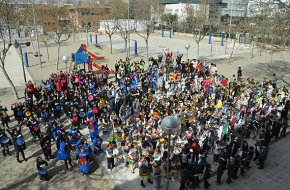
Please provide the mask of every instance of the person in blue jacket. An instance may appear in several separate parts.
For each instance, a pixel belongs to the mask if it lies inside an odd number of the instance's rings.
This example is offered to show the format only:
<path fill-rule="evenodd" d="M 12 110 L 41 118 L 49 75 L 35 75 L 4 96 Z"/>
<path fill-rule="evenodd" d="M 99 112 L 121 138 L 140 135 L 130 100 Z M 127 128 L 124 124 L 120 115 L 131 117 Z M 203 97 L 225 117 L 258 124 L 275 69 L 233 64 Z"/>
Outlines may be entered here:
<path fill-rule="evenodd" d="M 91 146 L 87 141 L 86 137 L 84 136 L 82 136 L 79 141 L 78 141 L 76 145 L 77 149 L 77 152 L 80 152 L 81 147 L 83 147 L 87 150 L 85 151 L 88 152 L 90 160 L 91 159 L 93 159 L 92 151 Z"/>
<path fill-rule="evenodd" d="M 93 140 L 92 142 L 94 145 L 94 152 L 95 154 L 99 152 L 100 151 L 102 151 L 102 148 L 101 148 L 103 140 L 102 139 L 98 134 Z"/>
<path fill-rule="evenodd" d="M 5 132 L 5 128 L 3 131 L 0 127 L 0 143 L 2 147 L 3 155 L 4 156 L 8 155 L 7 154 L 11 156 L 11 153 L 9 149 L 9 146 L 13 144 L 12 143 L 10 139 Z"/>
<path fill-rule="evenodd" d="M 40 175 L 40 180 L 44 180 L 47 181 L 51 178 L 49 176 L 46 168 L 48 165 L 47 161 L 46 161 L 40 157 L 37 157 L 36 162 L 36 166 L 38 171 L 39 177 Z"/>
<path fill-rule="evenodd" d="M 76 145 L 80 138 L 81 138 L 82 134 L 79 130 L 80 129 L 76 126 L 71 126 L 71 129 L 68 130 L 68 134 L 70 137 L 70 144 L 72 145 Z"/>
<path fill-rule="evenodd" d="M 89 152 L 83 145 L 82 147 L 81 145 L 80 150 L 77 154 L 77 158 L 80 168 L 80 172 L 81 170 L 82 175 L 88 174 L 89 170 L 89 161 L 90 159 Z"/>
<path fill-rule="evenodd" d="M 73 167 L 70 153 L 71 151 L 71 146 L 69 142 L 69 140 L 67 136 L 65 134 L 61 133 L 59 136 L 59 146 L 57 156 L 57 160 L 64 160 L 66 169 L 68 170 L 69 169 L 68 164 L 72 167 L 72 165 Z"/>

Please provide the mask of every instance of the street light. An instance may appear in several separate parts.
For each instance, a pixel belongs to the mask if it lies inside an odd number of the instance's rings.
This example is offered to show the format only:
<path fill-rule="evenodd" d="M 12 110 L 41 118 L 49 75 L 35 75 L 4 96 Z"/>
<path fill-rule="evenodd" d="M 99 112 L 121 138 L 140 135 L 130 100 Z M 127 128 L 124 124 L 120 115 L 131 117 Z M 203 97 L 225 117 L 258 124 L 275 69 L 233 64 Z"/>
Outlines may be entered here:
<path fill-rule="evenodd" d="M 166 190 L 169 190 L 169 182 L 170 158 L 170 147 L 171 135 L 177 132 L 179 127 L 180 122 L 179 121 L 176 116 L 167 116 L 162 120 L 161 125 L 162 128 L 166 135 L 167 133 L 168 135 L 168 148 L 167 165 L 167 170 L 166 174 L 167 182 Z"/>
<path fill-rule="evenodd" d="M 188 60 L 188 51 L 190 48 L 190 44 L 186 44 L 185 47 L 187 51 L 186 59 Z"/>
<path fill-rule="evenodd" d="M 25 71 L 24 63 L 23 58 L 22 45 L 30 46 L 31 43 L 29 42 L 21 43 L 21 42 L 19 43 L 16 39 L 14 43 L 15 44 L 10 44 L 13 45 L 14 45 L 15 48 L 19 48 L 20 53 L 21 57 L 22 66 L 24 79 L 25 85 L 27 81 Z"/>
<path fill-rule="evenodd" d="M 62 60 L 66 65 L 66 74 L 67 72 L 67 63 L 69 62 L 69 58 L 67 56 L 63 56 L 62 59 Z"/>

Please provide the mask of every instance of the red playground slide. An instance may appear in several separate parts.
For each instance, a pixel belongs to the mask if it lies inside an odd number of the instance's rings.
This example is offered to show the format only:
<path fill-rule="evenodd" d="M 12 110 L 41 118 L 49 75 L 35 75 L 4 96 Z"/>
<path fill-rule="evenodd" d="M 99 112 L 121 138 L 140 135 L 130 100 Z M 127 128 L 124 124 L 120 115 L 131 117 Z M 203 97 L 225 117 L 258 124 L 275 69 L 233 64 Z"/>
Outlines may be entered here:
<path fill-rule="evenodd" d="M 92 61 L 95 60 L 102 60 L 106 58 L 102 56 L 97 56 L 92 53 L 91 52 L 87 50 L 87 48 L 85 44 L 82 44 L 81 46 L 83 50 L 83 51 L 87 52 L 90 57 L 91 57 L 90 61 L 94 67 L 95 67 L 101 71 L 103 74 L 103 70 L 101 66 L 94 62 Z M 114 74 L 114 72 L 115 71 L 111 70 L 110 69 L 109 74 Z"/>

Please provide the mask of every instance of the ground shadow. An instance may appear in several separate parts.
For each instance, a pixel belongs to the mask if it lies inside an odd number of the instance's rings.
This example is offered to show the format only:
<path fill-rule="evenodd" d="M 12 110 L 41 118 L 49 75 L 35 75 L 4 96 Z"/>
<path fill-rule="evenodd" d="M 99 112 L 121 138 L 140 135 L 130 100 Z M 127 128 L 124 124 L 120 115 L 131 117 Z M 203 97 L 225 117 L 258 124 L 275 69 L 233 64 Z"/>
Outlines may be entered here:
<path fill-rule="evenodd" d="M 245 73 L 250 76 L 252 77 L 256 77 L 260 76 L 269 79 L 269 75 L 270 77 L 274 74 L 276 74 L 276 76 L 278 79 L 277 84 L 290 86 L 290 66 L 289 62 L 283 61 L 276 61 L 276 60 L 271 63 L 272 62 L 263 63 L 259 63 L 252 65 L 251 65 L 244 69 Z"/>

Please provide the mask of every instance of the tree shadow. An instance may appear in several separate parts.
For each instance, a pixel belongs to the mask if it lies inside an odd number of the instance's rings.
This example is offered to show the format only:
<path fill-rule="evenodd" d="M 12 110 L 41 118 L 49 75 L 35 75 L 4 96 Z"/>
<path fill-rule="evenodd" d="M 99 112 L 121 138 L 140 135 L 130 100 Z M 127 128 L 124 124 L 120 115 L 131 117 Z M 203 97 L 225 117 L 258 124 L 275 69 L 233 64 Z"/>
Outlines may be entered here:
<path fill-rule="evenodd" d="M 272 78 L 268 78 L 271 77 L 275 73 L 278 80 L 277 83 L 279 85 L 285 85 L 290 86 L 290 64 L 286 61 L 278 61 L 274 60 L 271 64 L 271 62 L 263 63 L 259 63 L 252 65 L 249 66 L 244 69 L 245 73 L 247 73 L 248 76 L 253 77 L 260 79 L 266 78 L 268 80 Z"/>

